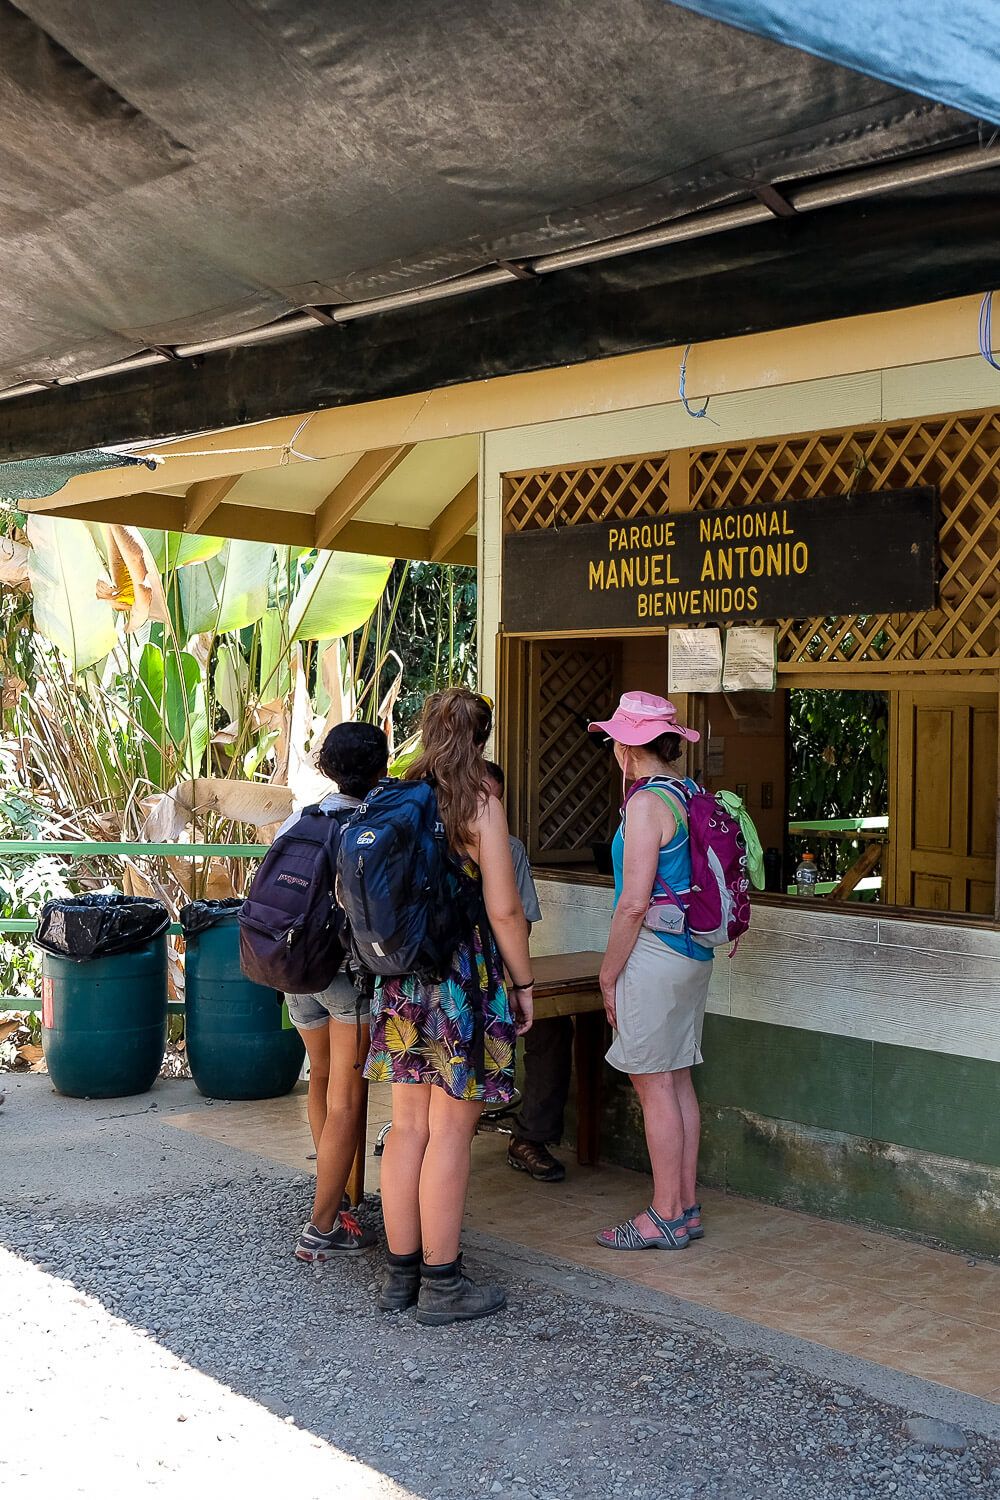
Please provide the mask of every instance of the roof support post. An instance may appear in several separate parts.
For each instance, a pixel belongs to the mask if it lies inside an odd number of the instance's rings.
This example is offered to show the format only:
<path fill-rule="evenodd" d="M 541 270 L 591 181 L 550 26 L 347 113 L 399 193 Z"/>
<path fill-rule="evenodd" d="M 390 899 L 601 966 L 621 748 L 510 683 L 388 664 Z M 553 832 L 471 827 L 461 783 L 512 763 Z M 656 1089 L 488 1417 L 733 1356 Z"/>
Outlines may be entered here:
<path fill-rule="evenodd" d="M 330 548 L 338 535 L 371 496 L 412 450 L 412 443 L 388 448 L 370 450 L 357 461 L 348 473 L 323 501 L 316 512 L 314 546 L 318 549 Z"/>
<path fill-rule="evenodd" d="M 444 508 L 431 524 L 430 531 L 431 560 L 436 562 L 445 560 L 475 523 L 478 515 L 478 475 L 474 475 Z"/>
<path fill-rule="evenodd" d="M 237 483 L 242 476 L 238 474 L 196 482 L 187 489 L 185 496 L 183 530 L 187 533 L 204 533 L 205 523 Z"/>

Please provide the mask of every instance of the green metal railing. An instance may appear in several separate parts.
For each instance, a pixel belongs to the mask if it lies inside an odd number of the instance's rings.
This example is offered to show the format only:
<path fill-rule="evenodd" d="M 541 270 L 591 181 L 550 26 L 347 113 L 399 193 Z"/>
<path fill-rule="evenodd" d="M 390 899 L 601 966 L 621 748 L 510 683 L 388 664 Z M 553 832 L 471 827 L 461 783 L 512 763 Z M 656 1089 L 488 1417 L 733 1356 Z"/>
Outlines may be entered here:
<path fill-rule="evenodd" d="M 155 843 L 111 842 L 80 840 L 0 840 L 0 865 L 5 854 L 64 854 L 68 857 L 104 855 L 159 857 L 260 857 L 270 846 L 262 844 Z"/>
<path fill-rule="evenodd" d="M 83 840 L 0 840 L 0 868 L 6 855 L 54 854 L 74 858 L 101 856 L 136 858 L 163 857 L 178 858 L 260 858 L 270 846 L 263 844 L 152 843 L 110 842 Z M 41 1006 L 41 1000 L 34 996 L 0 995 L 0 1010 L 37 1011 Z M 0 918 L 0 933 L 34 933 L 37 920 L 30 918 Z M 167 1008 L 173 1013 L 183 1013 L 183 1004 L 172 1004 Z M 183 931 L 178 923 L 171 923 L 169 931 L 172 935 Z"/>

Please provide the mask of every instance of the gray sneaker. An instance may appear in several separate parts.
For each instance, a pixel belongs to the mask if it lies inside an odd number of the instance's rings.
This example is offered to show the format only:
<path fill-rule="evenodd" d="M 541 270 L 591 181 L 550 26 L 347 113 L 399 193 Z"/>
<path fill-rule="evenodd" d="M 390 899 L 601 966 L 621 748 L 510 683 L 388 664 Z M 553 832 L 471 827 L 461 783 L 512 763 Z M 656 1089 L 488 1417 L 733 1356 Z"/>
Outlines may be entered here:
<path fill-rule="evenodd" d="M 446 1278 L 421 1278 L 415 1318 L 423 1325 L 442 1326 L 458 1321 L 482 1318 L 502 1309 L 506 1303 L 506 1294 L 500 1286 L 491 1284 L 478 1285 L 462 1272 L 462 1261 L 458 1257 L 456 1274 Z"/>
<path fill-rule="evenodd" d="M 377 1243 L 377 1237 L 373 1230 L 363 1228 L 352 1213 L 341 1210 L 330 1232 L 319 1231 L 311 1222 L 304 1227 L 294 1251 L 296 1257 L 305 1262 L 320 1262 L 345 1256 L 356 1256 L 367 1252 Z"/>

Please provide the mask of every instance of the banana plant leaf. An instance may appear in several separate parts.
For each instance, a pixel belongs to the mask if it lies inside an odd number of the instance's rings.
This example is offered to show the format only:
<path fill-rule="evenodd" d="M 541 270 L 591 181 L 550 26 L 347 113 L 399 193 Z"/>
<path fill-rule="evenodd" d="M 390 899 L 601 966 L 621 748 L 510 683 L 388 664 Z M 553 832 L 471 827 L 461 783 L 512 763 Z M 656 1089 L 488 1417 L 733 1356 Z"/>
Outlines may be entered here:
<path fill-rule="evenodd" d="M 98 598 L 98 583 L 107 584 L 103 563 L 87 526 L 82 522 L 39 515 L 27 519 L 27 535 L 32 551 L 27 563 L 32 592 L 35 628 L 64 654 L 75 674 L 103 659 L 115 647 L 118 637 L 113 611 L 107 602 Z"/>
<path fill-rule="evenodd" d="M 183 567 L 193 563 L 205 561 L 218 555 L 224 544 L 224 538 L 181 533 L 149 528 L 137 528 L 143 537 L 161 574 L 173 569 Z"/>
<path fill-rule="evenodd" d="M 141 652 L 136 675 L 135 695 L 138 720 L 145 736 L 141 745 L 141 752 L 147 778 L 153 786 L 160 787 L 164 781 L 164 663 L 162 650 L 155 644 L 147 643 Z"/>
<path fill-rule="evenodd" d="M 249 668 L 245 658 L 235 643 L 225 643 L 218 648 L 214 676 L 214 691 L 216 700 L 225 711 L 231 721 L 240 722 L 246 711 L 249 685 Z"/>
<path fill-rule="evenodd" d="M 181 749 L 183 765 L 187 775 L 193 777 L 199 774 L 208 744 L 208 720 L 206 698 L 200 665 L 195 657 L 187 652 L 170 651 L 165 658 L 164 704 L 167 729 L 173 743 Z"/>
<path fill-rule="evenodd" d="M 186 566 L 178 572 L 184 635 L 190 636 L 207 631 L 219 634 L 242 629 L 261 619 L 267 609 L 268 591 L 275 551 L 272 544 L 232 540 L 226 542 L 215 556 L 203 562 Z"/>
<path fill-rule="evenodd" d="M 0 537 L 0 583 L 10 586 L 16 586 L 29 580 L 29 563 L 30 549 L 22 543 L 8 537 Z"/>
<path fill-rule="evenodd" d="M 208 721 L 206 697 L 200 664 L 192 654 L 168 647 L 165 653 L 156 643 L 148 643 L 141 652 L 136 677 L 136 696 L 137 716 L 145 736 L 142 747 L 142 754 L 148 780 L 154 785 L 162 786 L 174 767 L 182 767 L 185 775 L 198 774 L 208 746 Z"/>
<path fill-rule="evenodd" d="M 259 687 L 262 698 L 266 701 L 282 698 L 291 690 L 291 673 L 289 663 L 290 644 L 286 613 L 278 609 L 270 608 L 264 615 L 260 623 L 260 650 Z"/>
<path fill-rule="evenodd" d="M 320 552 L 312 568 L 301 580 L 289 613 L 290 636 L 292 641 L 322 640 L 349 635 L 362 626 L 372 614 L 385 588 L 393 564 L 392 560 L 360 554 Z"/>

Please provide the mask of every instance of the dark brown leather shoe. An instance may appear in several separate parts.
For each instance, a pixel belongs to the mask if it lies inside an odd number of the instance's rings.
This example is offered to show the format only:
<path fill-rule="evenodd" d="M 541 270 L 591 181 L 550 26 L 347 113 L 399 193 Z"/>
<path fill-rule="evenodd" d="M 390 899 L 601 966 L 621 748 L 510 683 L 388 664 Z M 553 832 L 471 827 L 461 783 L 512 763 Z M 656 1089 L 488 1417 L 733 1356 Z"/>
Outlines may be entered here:
<path fill-rule="evenodd" d="M 535 1180 L 543 1182 L 562 1182 L 565 1177 L 565 1166 L 551 1154 L 545 1145 L 520 1139 L 515 1137 L 508 1146 L 507 1164 L 517 1171 L 525 1172 Z"/>

